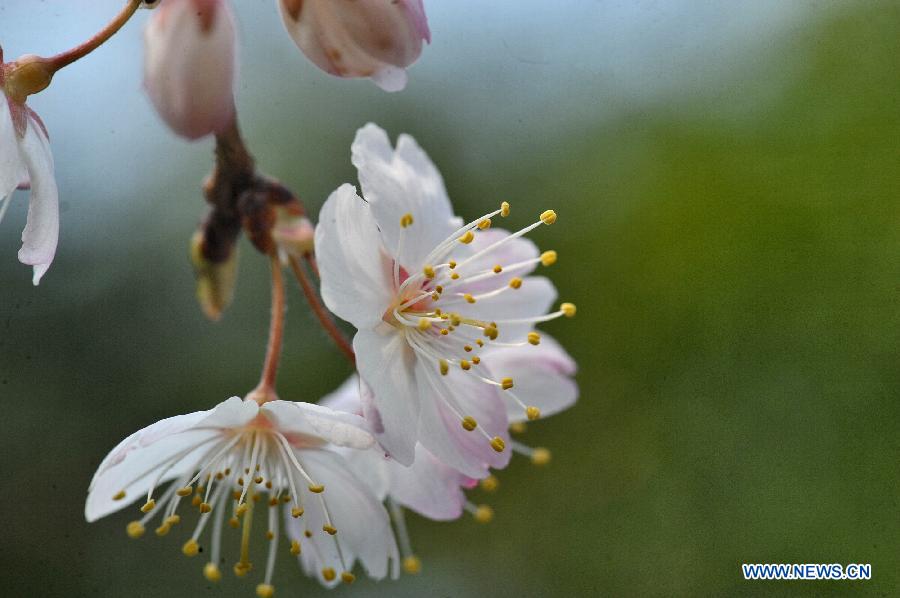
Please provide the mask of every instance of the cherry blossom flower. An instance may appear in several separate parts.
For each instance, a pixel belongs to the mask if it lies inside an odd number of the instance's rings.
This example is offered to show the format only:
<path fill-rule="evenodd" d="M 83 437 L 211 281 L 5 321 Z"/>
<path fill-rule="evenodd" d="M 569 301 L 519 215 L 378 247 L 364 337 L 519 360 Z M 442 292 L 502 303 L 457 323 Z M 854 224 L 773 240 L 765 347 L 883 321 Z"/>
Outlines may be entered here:
<path fill-rule="evenodd" d="M 339 77 L 370 77 L 380 88 L 391 92 L 403 89 L 407 81 L 406 68 L 416 61 L 421 53 L 423 40 L 430 43 L 430 34 L 422 0 L 278 0 L 285 27 L 297 45 L 311 61 L 324 71 Z"/>
<path fill-rule="evenodd" d="M 54 173 L 54 164 L 46 128 L 36 113 L 24 104 L 24 93 L 20 101 L 16 99 L 15 81 L 9 76 L 29 56 L 12 63 L 3 64 L 3 54 L 0 48 L 0 223 L 8 209 L 16 189 L 31 188 L 26 227 L 22 234 L 22 246 L 18 253 L 19 262 L 33 267 L 33 284 L 37 285 L 50 266 L 56 253 L 59 231 L 58 190 Z"/>
<path fill-rule="evenodd" d="M 177 510 L 184 499 L 201 513 L 193 532 L 183 547 L 184 554 L 192 557 L 200 553 L 200 536 L 212 521 L 209 559 L 203 574 L 212 581 L 220 579 L 221 540 L 224 523 L 242 530 L 239 561 L 234 565 L 234 573 L 242 577 L 252 569 L 249 550 L 252 525 L 264 528 L 269 544 L 263 583 L 256 588 L 262 598 L 274 595 L 272 581 L 278 545 L 283 544 L 295 555 L 309 553 L 309 561 L 317 564 L 315 573 L 324 584 L 353 581 L 351 570 L 357 559 L 372 578 L 398 575 L 398 551 L 387 513 L 368 485 L 353 475 L 337 448 L 370 450 L 375 440 L 361 427 L 366 423 L 359 417 L 315 405 L 276 400 L 259 405 L 254 401 L 232 397 L 212 409 L 164 419 L 127 437 L 102 462 L 91 483 L 85 509 L 89 523 L 114 512 L 143 496 L 142 517 L 126 526 L 129 537 L 142 537 L 149 522 L 158 516 L 157 535 L 165 535 L 182 520 Z M 289 522 L 284 538 L 279 527 L 279 506 L 283 507 Z"/>
<path fill-rule="evenodd" d="M 165 0 L 151 18 L 145 31 L 145 87 L 158 113 L 174 132 L 189 139 L 196 139 L 221 131 L 232 123 L 234 116 L 234 103 L 233 90 L 236 67 L 236 39 L 234 18 L 229 4 L 224 0 Z"/>
<path fill-rule="evenodd" d="M 522 389 L 509 374 L 481 359 L 485 348 L 505 349 L 540 344 L 540 335 L 532 329 L 536 323 L 575 313 L 575 306 L 567 302 L 548 314 L 557 292 L 547 278 L 527 275 L 539 264 L 550 265 L 557 259 L 554 251 L 541 252 L 522 236 L 539 226 L 553 224 L 558 216 L 549 209 L 536 222 L 513 234 L 490 228 L 494 216 L 509 216 L 509 203 L 465 225 L 454 216 L 439 172 L 412 138 L 402 134 L 394 150 L 385 132 L 371 123 L 358 132 L 352 147 L 352 159 L 358 170 L 365 201 L 347 184 L 329 196 L 321 212 L 315 241 L 322 281 L 322 297 L 329 309 L 358 328 L 354 341 L 358 371 L 374 393 L 372 408 L 364 411 L 380 444 L 402 465 L 412 465 L 417 441 L 447 465 L 470 477 L 482 476 L 486 466 L 503 467 L 509 457 L 506 447 L 508 419 L 504 400 L 512 400 L 531 420 L 540 416 L 540 408 L 517 399 Z"/>

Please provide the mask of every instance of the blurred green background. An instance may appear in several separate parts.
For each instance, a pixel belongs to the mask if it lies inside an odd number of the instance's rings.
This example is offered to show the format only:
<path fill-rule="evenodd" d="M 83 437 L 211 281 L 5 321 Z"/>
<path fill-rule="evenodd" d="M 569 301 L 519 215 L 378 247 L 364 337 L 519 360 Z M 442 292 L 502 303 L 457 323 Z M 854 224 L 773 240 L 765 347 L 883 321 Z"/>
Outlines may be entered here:
<path fill-rule="evenodd" d="M 348 149 L 356 128 L 369 120 L 416 137 L 440 167 L 459 214 L 474 217 L 504 198 L 513 203 L 516 226 L 548 206 L 560 212 L 560 222 L 535 238 L 562 258 L 553 273 L 563 299 L 579 304 L 579 317 L 547 325 L 580 362 L 581 402 L 571 411 L 531 426 L 523 441 L 553 449 L 554 461 L 542 470 L 519 458 L 503 473 L 498 494 L 472 493 L 472 500 L 495 506 L 494 523 L 409 521 L 423 574 L 393 582 L 360 582 L 333 595 L 456 596 L 895 594 L 900 580 L 900 367 L 900 9 L 896 2 L 495 2 L 426 0 L 434 37 L 402 94 L 386 95 L 369 83 L 332 80 L 306 63 L 283 32 L 271 1 L 238 1 L 243 43 L 239 100 L 244 130 L 261 167 L 299 192 L 313 215 L 338 184 L 356 180 Z M 182 534 L 131 541 L 123 533 L 133 509 L 87 526 L 82 515 L 87 483 L 103 456 L 124 436 L 165 416 L 206 408 L 254 386 L 261 361 L 269 310 L 266 262 L 243 243 L 240 284 L 234 305 L 220 324 L 205 322 L 195 304 L 186 243 L 204 209 L 198 188 L 210 165 L 210 143 L 186 144 L 164 131 L 140 91 L 140 15 L 107 48 L 58 76 L 53 86 L 31 102 L 50 128 L 62 196 L 62 233 L 58 258 L 38 289 L 15 257 L 27 202 L 18 196 L 0 231 L 0 399 L 0 496 L 6 515 L 0 547 L 0 586 L 8 596 L 250 596 L 258 580 L 230 578 L 213 588 L 201 576 L 202 563 L 181 557 Z M 118 0 L 101 0 L 86 8 L 69 2 L 0 2 L 0 38 L 7 56 L 57 52 L 92 33 L 120 6 Z M 282 398 L 313 401 L 342 382 L 350 369 L 319 330 L 294 289 L 281 380 Z M 741 578 L 741 562 L 872 563 L 873 580 L 865 582 L 746 582 Z M 284 550 L 274 578 L 280 596 L 328 594 L 301 574 Z M 237 538 L 225 543 L 226 559 L 236 556 Z"/>

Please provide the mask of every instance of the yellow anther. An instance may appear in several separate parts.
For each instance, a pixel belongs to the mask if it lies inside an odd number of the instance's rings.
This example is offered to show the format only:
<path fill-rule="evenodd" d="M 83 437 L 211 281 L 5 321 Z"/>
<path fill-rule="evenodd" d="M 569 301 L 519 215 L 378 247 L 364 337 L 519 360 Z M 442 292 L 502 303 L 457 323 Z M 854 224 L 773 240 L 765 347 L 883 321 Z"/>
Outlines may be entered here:
<path fill-rule="evenodd" d="M 566 302 L 560 305 L 560 311 L 567 317 L 574 317 L 576 314 L 576 308 L 575 304 Z"/>
<path fill-rule="evenodd" d="M 547 225 L 551 225 L 555 223 L 557 218 L 557 214 L 552 210 L 547 210 L 540 214 L 540 219 L 543 223 Z"/>
<path fill-rule="evenodd" d="M 492 223 L 490 219 L 489 218 L 481 220 L 478 224 L 478 228 L 482 230 L 484 230 L 490 227 Z"/>
<path fill-rule="evenodd" d="M 401 217 L 400 224 L 402 228 L 406 228 L 413 224 L 413 217 L 411 213 L 406 213 Z"/>
<path fill-rule="evenodd" d="M 274 539 L 275 535 L 273 531 L 271 530 L 267 530 L 265 535 L 266 539 L 270 541 Z"/>
<path fill-rule="evenodd" d="M 498 335 L 498 329 L 492 326 L 489 326 L 484 329 L 484 336 L 492 340 L 496 340 Z"/>
<path fill-rule="evenodd" d="M 534 406 L 528 406 L 526 409 L 526 414 L 528 419 L 532 421 L 539 419 L 541 415 L 540 409 Z"/>
<path fill-rule="evenodd" d="M 549 250 L 542 253 L 540 257 L 540 260 L 543 266 L 550 266 L 554 264 L 557 260 L 557 252 L 553 250 Z"/>
<path fill-rule="evenodd" d="M 441 359 L 439 362 L 439 369 L 441 374 L 446 376 L 448 374 L 449 370 L 449 363 L 445 360 Z"/>
<path fill-rule="evenodd" d="M 248 511 L 249 507 L 246 503 L 241 503 L 237 508 L 235 512 L 236 516 L 240 517 L 241 516 Z"/>
<path fill-rule="evenodd" d="M 499 481 L 497 477 L 493 475 L 489 475 L 480 481 L 480 485 L 483 490 L 487 492 L 494 492 L 498 489 L 499 485 Z"/>
<path fill-rule="evenodd" d="M 477 421 L 471 416 L 466 416 L 461 420 L 461 424 L 464 429 L 468 431 L 472 431 L 476 429 L 477 425 Z"/>
<path fill-rule="evenodd" d="M 508 390 L 514 387 L 514 382 L 512 378 L 506 377 L 508 378 L 503 378 L 501 381 L 501 386 L 503 390 Z"/>
<path fill-rule="evenodd" d="M 473 295 L 466 293 L 468 294 L 464 294 L 464 298 L 468 303 L 473 304 L 477 301 L 476 300 Z"/>
<path fill-rule="evenodd" d="M 434 301 L 438 301 L 440 298 L 440 294 L 436 292 L 433 292 L 431 295 L 432 300 Z"/>
<path fill-rule="evenodd" d="M 464 347 L 464 351 L 469 352 L 473 351 L 473 347 L 469 345 L 465 345 Z"/>
<path fill-rule="evenodd" d="M 155 529 L 155 534 L 160 537 L 167 535 L 171 529 L 170 525 L 163 523 L 162 525 Z"/>
<path fill-rule="evenodd" d="M 468 371 L 471 367 L 471 363 L 469 361 L 465 360 L 460 360 L 460 365 L 461 369 Z"/>
<path fill-rule="evenodd" d="M 305 529 L 304 534 L 306 538 L 310 538 L 312 537 L 312 533 L 310 530 L 306 530 Z"/>
<path fill-rule="evenodd" d="M 476 339 L 476 343 L 479 347 L 483 347 L 484 346 L 484 342 L 480 339 Z"/>
<path fill-rule="evenodd" d="M 186 487 L 179 488 L 176 492 L 177 496 L 184 497 L 188 496 L 193 493 L 193 488 L 190 486 L 184 486 Z"/>
<path fill-rule="evenodd" d="M 262 583 L 257 585 L 256 589 L 256 593 L 259 598 L 272 598 L 275 593 L 274 585 Z"/>
<path fill-rule="evenodd" d="M 521 288 L 523 282 L 521 278 L 517 277 L 514 278 L 509 281 L 509 286 L 514 289 L 518 289 Z"/>
<path fill-rule="evenodd" d="M 200 513 L 208 513 L 212 511 L 211 505 L 205 502 L 201 502 L 199 506 Z"/>
<path fill-rule="evenodd" d="M 480 364 L 481 360 L 480 357 L 476 356 L 473 356 L 472 359 L 472 363 L 476 365 Z"/>
<path fill-rule="evenodd" d="M 274 507 L 278 505 L 280 500 L 276 497 L 271 497 L 269 501 L 269 505 L 270 507 Z"/>
<path fill-rule="evenodd" d="M 515 422 L 510 424 L 510 432 L 517 434 L 524 434 L 527 430 L 527 425 L 523 422 Z"/>
<path fill-rule="evenodd" d="M 502 266 L 498 264 L 493 267 L 493 272 L 498 274 L 502 272 L 503 270 Z"/>
<path fill-rule="evenodd" d="M 423 273 L 424 275 L 427 279 L 431 279 L 435 277 L 435 272 L 434 268 L 430 265 L 426 265 L 423 269 Z"/>
<path fill-rule="evenodd" d="M 455 313 L 450 315 L 450 319 L 451 325 L 456 326 L 460 326 L 461 324 L 461 318 L 457 313 L 456 315 Z"/>
<path fill-rule="evenodd" d="M 232 493 L 232 496 L 235 501 L 240 500 L 242 493 L 242 492 L 238 490 L 234 490 Z"/>
<path fill-rule="evenodd" d="M 262 483 L 264 478 L 262 476 L 258 476 L 254 478 L 254 482 L 257 484 L 261 484 Z"/>
<path fill-rule="evenodd" d="M 312 484 L 308 486 L 309 491 L 313 493 L 322 493 L 325 489 L 323 485 L 312 485 Z"/>
<path fill-rule="evenodd" d="M 507 217 L 510 213 L 510 205 L 508 202 L 504 201 L 501 203 L 500 214 L 503 217 Z"/>
<path fill-rule="evenodd" d="M 191 502 L 192 506 L 199 507 L 203 501 L 202 496 L 199 494 L 195 494 L 193 497 Z"/>
<path fill-rule="evenodd" d="M 479 505 L 476 509 L 474 514 L 474 518 L 478 523 L 485 524 L 489 523 L 493 520 L 494 516 L 494 511 L 490 506 L 486 505 Z"/>
<path fill-rule="evenodd" d="M 470 230 L 463 235 L 458 239 L 460 243 L 467 244 L 471 243 L 474 239 L 474 233 Z"/>
<path fill-rule="evenodd" d="M 290 495 L 285 495 L 283 496 L 282 497 L 282 501 L 285 505 L 286 504 L 292 501 Z"/>
<path fill-rule="evenodd" d="M 217 472 L 215 478 L 216 476 L 216 480 L 221 481 L 223 478 L 224 480 L 224 474 L 221 472 Z"/>
<path fill-rule="evenodd" d="M 210 562 L 205 565 L 203 570 L 203 574 L 206 579 L 211 582 L 216 583 L 221 580 L 221 571 L 218 566 L 214 563 Z"/>
<path fill-rule="evenodd" d="M 332 536 L 336 534 L 337 533 L 337 529 L 329 524 L 325 524 L 322 529 L 327 533 Z"/>
<path fill-rule="evenodd" d="M 458 273 L 454 272 L 450 276 L 452 280 L 457 280 L 461 277 L 460 276 Z"/>
<path fill-rule="evenodd" d="M 228 522 L 229 526 L 236 529 L 240 527 L 240 523 L 237 517 L 231 517 Z"/>
<path fill-rule="evenodd" d="M 199 552 L 200 547 L 196 540 L 190 539 L 182 546 L 182 551 L 185 556 L 192 557 L 196 556 Z"/>
<path fill-rule="evenodd" d="M 440 332 L 440 334 L 445 336 L 449 334 L 451 332 L 447 329 L 441 329 Z"/>
<path fill-rule="evenodd" d="M 441 293 L 442 293 L 444 289 L 442 285 L 438 285 L 435 287 L 435 291 L 440 294 Z M 439 309 L 437 309 L 436 312 L 439 316 L 441 312 L 441 310 Z"/>
<path fill-rule="evenodd" d="M 129 537 L 133 539 L 137 539 L 143 536 L 145 532 L 145 527 L 141 522 L 137 521 L 133 521 L 128 523 L 126 527 L 126 532 Z"/>
<path fill-rule="evenodd" d="M 293 540 L 291 543 L 290 552 L 293 556 L 297 556 L 301 554 L 301 546 L 299 540 Z"/>
<path fill-rule="evenodd" d="M 341 578 L 344 583 L 351 584 L 356 580 L 355 576 L 351 573 L 346 571 L 341 573 Z"/>
<path fill-rule="evenodd" d="M 322 574 L 323 578 L 327 581 L 332 581 L 336 578 L 336 574 L 333 568 L 328 567 L 322 569 Z"/>
<path fill-rule="evenodd" d="M 418 574 L 421 570 L 422 565 L 420 559 L 414 555 L 410 555 L 403 558 L 402 565 L 403 569 L 406 573 L 411 575 Z"/>
<path fill-rule="evenodd" d="M 164 522 L 169 525 L 175 525 L 179 523 L 180 523 L 180 516 L 176 514 L 174 514 L 164 519 Z"/>
<path fill-rule="evenodd" d="M 298 518 L 304 514 L 304 509 L 300 507 L 295 507 L 291 509 L 291 516 L 294 518 Z"/>
<path fill-rule="evenodd" d="M 143 513 L 147 513 L 151 511 L 155 506 L 156 504 L 154 499 L 149 499 L 140 509 Z"/>
<path fill-rule="evenodd" d="M 505 442 L 499 436 L 495 436 L 490 443 L 492 448 L 498 453 L 502 452 L 505 448 Z"/>
<path fill-rule="evenodd" d="M 244 577 L 252 568 L 252 563 L 240 561 L 234 564 L 233 571 L 236 577 Z"/>
<path fill-rule="evenodd" d="M 527 339 L 530 344 L 536 346 L 540 344 L 541 337 L 539 333 L 535 332 L 531 332 L 527 334 Z"/>
<path fill-rule="evenodd" d="M 455 269 L 457 265 L 457 262 L 453 260 L 450 260 L 448 263 L 449 268 L 451 269 Z"/>
<path fill-rule="evenodd" d="M 547 449 L 542 447 L 534 448 L 531 456 L 531 460 L 534 465 L 541 466 L 547 465 L 551 459 L 551 452 Z"/>
<path fill-rule="evenodd" d="M 419 319 L 418 324 L 417 326 L 419 330 L 423 331 L 428 330 L 431 326 L 431 322 L 428 318 L 424 318 L 424 317 Z"/>
<path fill-rule="evenodd" d="M 119 501 L 125 498 L 126 494 L 124 490 L 121 490 L 113 496 L 113 500 L 115 501 Z"/>

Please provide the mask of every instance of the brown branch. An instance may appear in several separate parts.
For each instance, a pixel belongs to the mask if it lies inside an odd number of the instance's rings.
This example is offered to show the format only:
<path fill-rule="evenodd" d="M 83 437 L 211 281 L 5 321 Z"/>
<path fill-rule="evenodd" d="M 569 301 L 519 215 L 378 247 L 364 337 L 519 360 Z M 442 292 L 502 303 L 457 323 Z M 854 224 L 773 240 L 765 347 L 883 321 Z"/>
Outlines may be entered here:
<path fill-rule="evenodd" d="M 317 292 L 297 257 L 291 256 L 289 260 L 292 269 L 312 310 L 322 326 L 345 356 L 349 359 L 351 363 L 355 365 L 355 354 L 350 342 L 338 327 L 320 300 Z"/>
<path fill-rule="evenodd" d="M 275 386 L 283 342 L 285 315 L 285 289 L 280 260 L 274 254 L 270 259 L 271 263 L 272 283 L 272 298 L 269 336 L 265 359 L 259 384 L 250 395 L 257 403 L 262 404 L 268 401 L 277 399 Z"/>

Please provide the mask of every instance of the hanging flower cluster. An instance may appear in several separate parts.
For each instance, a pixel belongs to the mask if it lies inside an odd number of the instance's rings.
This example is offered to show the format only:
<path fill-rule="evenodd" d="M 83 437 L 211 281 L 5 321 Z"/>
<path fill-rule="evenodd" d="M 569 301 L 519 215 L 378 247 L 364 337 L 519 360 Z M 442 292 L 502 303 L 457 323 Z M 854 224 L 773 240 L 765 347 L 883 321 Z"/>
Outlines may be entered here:
<path fill-rule="evenodd" d="M 575 362 L 556 341 L 535 326 L 576 312 L 575 304 L 557 301 L 556 287 L 542 273 L 557 261 L 556 251 L 538 249 L 527 233 L 558 222 L 554 209 L 534 214 L 513 232 L 497 226 L 520 217 L 505 200 L 469 222 L 455 214 L 439 171 L 412 137 L 402 134 L 394 147 L 385 131 L 371 123 L 359 129 L 350 149 L 361 189 L 345 183 L 326 199 L 314 227 L 298 198 L 278 181 L 259 172 L 239 130 L 234 90 L 237 70 L 236 21 L 227 0 L 131 0 L 111 24 L 83 45 L 49 59 L 27 56 L 0 67 L 0 220 L 16 189 L 32 189 L 20 260 L 33 267 L 36 285 L 54 258 L 59 226 L 57 190 L 46 129 L 25 101 L 48 86 L 55 72 L 88 54 L 121 28 L 139 8 L 158 8 L 145 28 L 145 88 L 155 108 L 172 131 L 188 139 L 216 138 L 216 164 L 202 191 L 210 208 L 190 242 L 199 302 L 206 316 L 218 320 L 230 303 L 237 278 L 237 240 L 242 233 L 271 262 L 272 298 L 269 338 L 260 382 L 243 397 L 232 397 L 210 409 L 164 419 L 127 437 L 104 458 L 90 484 L 84 514 L 89 523 L 129 507 L 137 512 L 125 531 L 136 540 L 151 530 L 160 537 L 184 529 L 183 555 L 202 558 L 205 578 L 218 583 L 228 568 L 238 577 L 255 576 L 260 598 L 275 595 L 275 565 L 279 550 L 289 550 L 303 570 L 327 586 L 353 582 L 361 572 L 375 580 L 421 570 L 404 522 L 406 508 L 433 520 L 454 520 L 466 512 L 482 523 L 493 518 L 491 507 L 470 502 L 465 493 L 477 485 L 495 489 L 498 471 L 518 452 L 540 466 L 549 462 L 549 451 L 512 441 L 510 431 L 570 407 L 576 402 Z M 340 77 L 370 77 L 384 90 L 398 91 L 430 35 L 421 0 L 278 0 L 285 27 L 301 50 L 320 68 Z M 294 276 L 318 320 L 353 365 L 355 372 L 319 405 L 281 399 L 275 388 L 285 327 L 285 269 Z M 252 553 L 253 535 L 264 535 L 269 545 L 263 557 Z M 356 328 L 351 342 L 331 314 Z"/>

